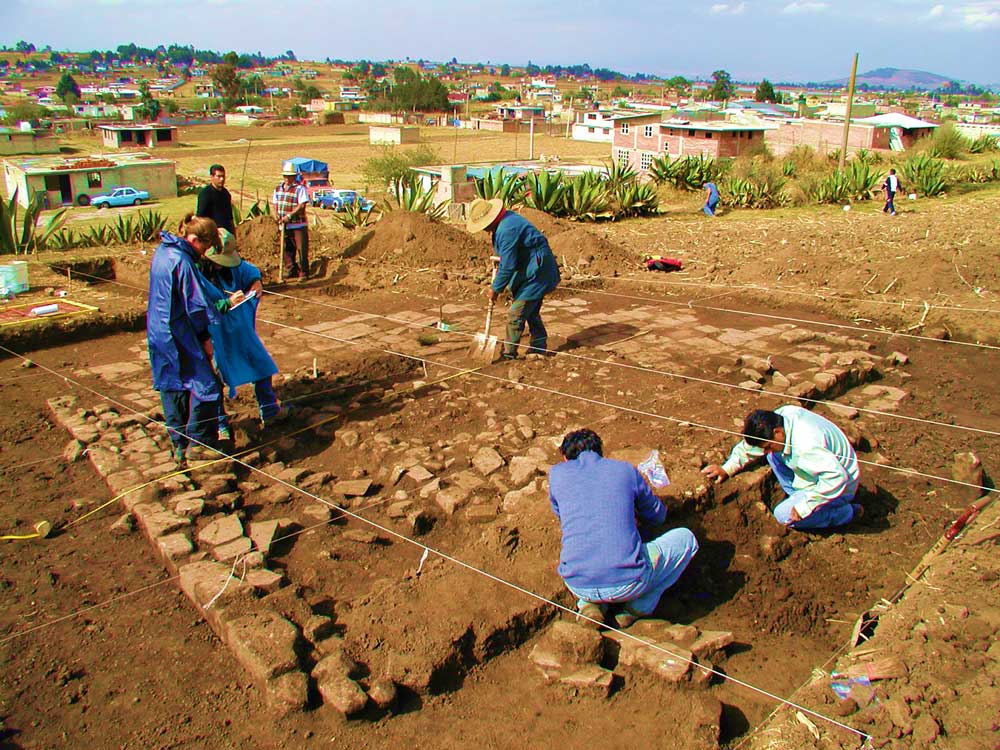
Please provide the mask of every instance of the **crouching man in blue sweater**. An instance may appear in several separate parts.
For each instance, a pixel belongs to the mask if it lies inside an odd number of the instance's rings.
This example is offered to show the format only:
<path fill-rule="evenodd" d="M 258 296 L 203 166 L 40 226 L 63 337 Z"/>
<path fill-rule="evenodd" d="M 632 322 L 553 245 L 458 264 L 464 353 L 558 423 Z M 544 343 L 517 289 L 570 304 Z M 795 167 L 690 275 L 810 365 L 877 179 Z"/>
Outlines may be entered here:
<path fill-rule="evenodd" d="M 609 604 L 621 606 L 614 618 L 618 627 L 628 627 L 638 618 L 651 616 L 663 593 L 677 581 L 699 548 L 694 534 L 686 528 L 673 529 L 647 543 L 643 543 L 636 521 L 652 526 L 663 524 L 667 510 L 654 495 L 641 473 L 629 463 L 604 458 L 601 438 L 592 430 L 582 429 L 566 435 L 559 449 L 566 461 L 551 467 L 549 476 L 550 502 L 561 524 L 562 548 L 558 571 L 569 589 L 578 598 L 577 607 L 584 617 L 603 623 Z"/>

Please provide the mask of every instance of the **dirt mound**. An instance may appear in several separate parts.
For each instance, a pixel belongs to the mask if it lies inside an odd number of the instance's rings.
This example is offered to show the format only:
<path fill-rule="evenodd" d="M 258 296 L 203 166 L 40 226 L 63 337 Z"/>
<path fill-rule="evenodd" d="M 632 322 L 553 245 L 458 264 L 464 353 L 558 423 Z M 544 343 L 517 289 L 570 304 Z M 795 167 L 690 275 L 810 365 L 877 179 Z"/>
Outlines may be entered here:
<path fill-rule="evenodd" d="M 237 246 L 240 254 L 243 258 L 257 266 L 263 272 L 267 269 L 276 269 L 278 265 L 279 249 L 279 228 L 273 217 L 267 216 L 261 216 L 245 221 L 236 227 Z"/>
<path fill-rule="evenodd" d="M 549 238 L 549 243 L 561 266 L 577 268 L 584 273 L 597 273 L 603 275 L 610 275 L 627 270 L 636 270 L 641 259 L 640 254 L 612 241 L 598 236 L 583 226 L 578 225 Z"/>
<path fill-rule="evenodd" d="M 444 268 L 470 268 L 483 267 L 488 263 L 489 247 L 486 234 L 476 237 L 459 228 L 432 220 L 425 214 L 401 211 L 394 211 L 386 214 L 374 227 L 371 239 L 365 244 L 363 255 L 370 261 L 403 262 L 415 268 L 433 266 Z"/>

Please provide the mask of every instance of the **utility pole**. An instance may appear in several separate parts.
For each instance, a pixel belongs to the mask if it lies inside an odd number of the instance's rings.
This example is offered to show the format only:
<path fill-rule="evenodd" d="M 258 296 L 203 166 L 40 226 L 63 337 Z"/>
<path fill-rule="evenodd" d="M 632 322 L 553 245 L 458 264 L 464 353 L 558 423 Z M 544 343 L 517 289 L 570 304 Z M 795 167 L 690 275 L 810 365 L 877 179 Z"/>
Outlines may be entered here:
<path fill-rule="evenodd" d="M 534 158 L 533 140 L 534 136 L 534 116 L 532 115 L 529 121 L 529 160 L 533 160 Z"/>
<path fill-rule="evenodd" d="M 848 144 L 849 132 L 855 88 L 858 62 L 858 53 L 855 53 L 849 83 L 848 96 L 846 108 L 841 151 L 839 161 L 839 168 L 842 172 L 845 167 Z"/>

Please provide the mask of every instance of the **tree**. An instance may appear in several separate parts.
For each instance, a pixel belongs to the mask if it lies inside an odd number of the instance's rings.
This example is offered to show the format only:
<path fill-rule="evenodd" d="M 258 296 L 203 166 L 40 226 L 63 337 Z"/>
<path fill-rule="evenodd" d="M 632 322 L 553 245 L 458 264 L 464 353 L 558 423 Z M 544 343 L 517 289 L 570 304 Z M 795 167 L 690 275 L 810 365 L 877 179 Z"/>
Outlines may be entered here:
<path fill-rule="evenodd" d="M 761 81 L 756 90 L 755 95 L 755 101 L 760 102 L 769 102 L 773 103 L 779 100 L 771 83 L 766 78 Z"/>
<path fill-rule="evenodd" d="M 505 78 L 510 76 L 511 72 L 510 64 L 503 64 L 500 68 L 500 73 L 499 71 L 500 76 Z"/>
<path fill-rule="evenodd" d="M 152 96 L 148 81 L 142 81 L 139 86 L 140 96 L 140 104 L 137 109 L 141 117 L 148 121 L 154 121 L 159 117 L 162 111 L 162 106 L 159 100 Z"/>
<path fill-rule="evenodd" d="M 729 73 L 724 70 L 718 70 L 711 74 L 714 82 L 708 91 L 708 96 L 711 100 L 718 101 L 727 101 L 735 96 L 736 86 L 732 81 Z"/>
<path fill-rule="evenodd" d="M 63 72 L 56 86 L 56 93 L 59 98 L 67 103 L 74 103 L 79 100 L 80 94 L 80 87 L 68 70 Z M 73 101 L 68 100 L 69 96 Z"/>
<path fill-rule="evenodd" d="M 36 124 L 40 120 L 49 116 L 48 110 L 41 106 L 33 103 L 24 102 L 6 108 L 6 115 L 3 120 L 8 124 L 15 125 L 20 122 L 24 121 Z"/>
<path fill-rule="evenodd" d="M 630 90 L 626 87 L 618 83 L 614 88 L 611 93 L 611 98 L 622 98 L 630 96 Z"/>
<path fill-rule="evenodd" d="M 290 109 L 290 117 L 295 118 L 302 118 L 306 116 L 307 112 L 303 106 L 299 104 L 294 104 Z"/>
<path fill-rule="evenodd" d="M 665 85 L 669 88 L 673 89 L 679 93 L 686 93 L 690 92 L 691 82 L 683 76 L 674 76 L 665 81 Z"/>
<path fill-rule="evenodd" d="M 225 55 L 223 63 L 216 66 L 212 74 L 213 83 L 221 92 L 225 108 L 229 109 L 238 101 L 241 89 L 241 79 L 236 67 L 238 57 L 235 52 L 230 52 Z"/>

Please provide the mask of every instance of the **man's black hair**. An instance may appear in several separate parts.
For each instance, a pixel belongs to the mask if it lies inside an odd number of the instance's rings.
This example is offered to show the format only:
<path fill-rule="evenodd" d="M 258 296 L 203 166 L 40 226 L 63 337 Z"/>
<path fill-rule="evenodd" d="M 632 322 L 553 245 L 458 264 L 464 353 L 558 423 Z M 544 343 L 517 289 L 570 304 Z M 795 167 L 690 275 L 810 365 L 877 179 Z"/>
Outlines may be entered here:
<path fill-rule="evenodd" d="M 210 166 L 209 173 L 211 177 L 216 171 L 220 171 L 225 173 L 225 167 L 219 164 L 214 164 Z"/>
<path fill-rule="evenodd" d="M 773 440 L 775 429 L 780 428 L 784 429 L 784 422 L 782 416 L 776 412 L 765 410 L 755 410 L 746 417 L 743 428 L 744 437 L 747 443 L 755 447 L 760 447 L 764 442 Z"/>
<path fill-rule="evenodd" d="M 758 448 L 767 441 L 774 439 L 774 431 L 779 428 L 785 429 L 785 421 L 778 412 L 758 409 L 749 413 L 743 424 L 743 436 L 750 445 Z"/>
<path fill-rule="evenodd" d="M 603 447 L 601 438 L 594 432 L 588 429 L 581 429 L 567 434 L 564 438 L 560 447 L 560 451 L 566 459 L 571 460 L 577 458 L 579 454 L 585 451 L 592 451 L 603 457 Z"/>

